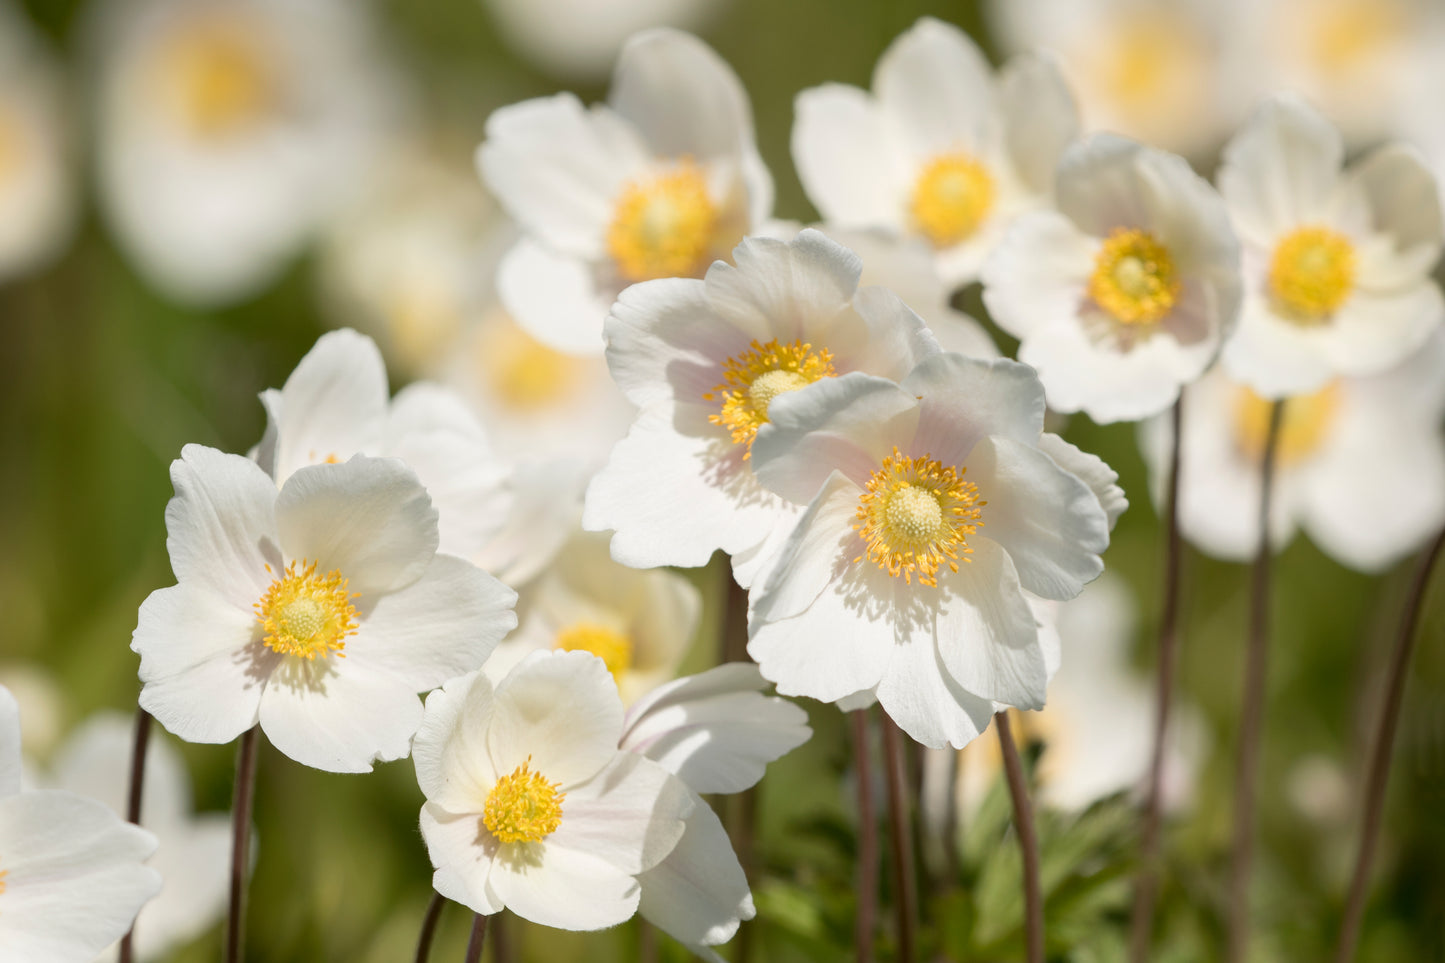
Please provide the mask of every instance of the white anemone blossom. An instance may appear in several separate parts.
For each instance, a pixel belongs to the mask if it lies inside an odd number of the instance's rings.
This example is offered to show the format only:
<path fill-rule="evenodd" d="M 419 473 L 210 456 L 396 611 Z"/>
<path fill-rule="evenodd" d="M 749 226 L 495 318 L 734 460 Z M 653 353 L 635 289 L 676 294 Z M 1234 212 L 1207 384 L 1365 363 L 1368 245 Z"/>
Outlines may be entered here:
<path fill-rule="evenodd" d="M 1025 365 L 942 354 L 925 359 L 899 383 L 856 373 L 777 400 L 770 423 L 759 430 L 752 454 L 760 482 L 788 499 L 812 499 L 766 576 L 752 586 L 749 652 L 780 693 L 831 702 L 872 693 L 898 725 L 925 746 L 963 746 L 986 727 L 998 704 L 1033 709 L 1042 706 L 1052 663 L 1026 592 L 1052 601 L 1071 598 L 1102 572 L 1111 524 L 1126 505 L 1114 473 L 1098 459 L 1043 431 L 1044 395 L 1036 374 Z"/>
<path fill-rule="evenodd" d="M 584 652 L 536 652 L 494 684 L 482 670 L 451 680 L 428 697 L 425 716 L 412 748 L 417 778 L 427 801 L 421 811 L 421 829 L 435 872 L 432 885 L 444 896 L 488 916 L 505 908 L 532 922 L 563 929 L 596 930 L 622 923 L 637 911 L 640 892 L 638 875 L 658 865 L 679 842 L 693 807 L 686 786 L 656 762 L 617 746 L 623 730 L 623 708 L 603 660 Z"/>
<path fill-rule="evenodd" d="M 1227 147 L 1216 179 L 1242 242 L 1246 297 L 1237 330 L 1224 346 L 1222 361 L 1229 374 L 1269 399 L 1316 391 L 1333 377 L 1379 374 L 1411 356 L 1445 319 L 1445 300 L 1431 276 L 1445 239 L 1436 181 L 1418 153 L 1403 144 L 1386 144 L 1345 169 L 1345 144 L 1337 128 L 1301 100 L 1281 95 L 1266 102 Z"/>
<path fill-rule="evenodd" d="M 438 553 L 437 512 L 416 475 L 398 460 L 357 455 L 345 462 L 298 468 L 280 488 L 253 460 L 189 444 L 170 470 L 176 493 L 167 507 L 168 550 L 178 585 L 153 592 L 142 605 L 131 647 L 140 655 L 141 705 L 172 733 L 191 742 L 226 743 L 258 723 L 278 750 L 307 766 L 337 772 L 370 772 L 373 761 L 404 758 L 423 711 L 417 695 L 478 666 L 515 623 L 515 593 L 461 558 Z"/>
<path fill-rule="evenodd" d="M 63 790 L 23 791 L 21 785 L 21 746 L 19 708 L 8 690 L 0 686 L 0 959 L 41 963 L 89 963 L 129 929 L 143 905 L 161 889 L 161 875 L 143 863 L 158 845 L 153 834 L 123 821 L 103 803 Z"/>
<path fill-rule="evenodd" d="M 983 269 L 984 300 L 997 324 L 1020 339 L 1019 359 L 1037 369 L 1052 409 L 1069 413 L 1082 410 L 1097 422 L 1135 420 L 1157 413 L 1175 402 L 1181 386 L 1199 377 L 1214 359 L 1239 314 L 1241 295 L 1239 249 L 1222 200 L 1182 159 L 1112 135 L 1098 134 L 1068 149 L 1057 173 L 1056 210 L 1032 212 L 1019 217 Z"/>
<path fill-rule="evenodd" d="M 853 86 L 833 83 L 803 91 L 797 99 L 792 148 L 799 175 L 809 196 L 829 224 L 845 227 L 875 227 L 925 239 L 935 251 L 939 274 L 951 288 L 975 280 L 982 262 L 1016 213 L 1043 205 L 1052 190 L 1054 170 L 1065 148 L 1079 133 L 1079 118 L 1069 89 L 1051 60 L 1030 54 L 1011 61 L 995 79 L 980 49 L 961 29 L 927 16 L 892 42 L 877 63 L 871 94 Z"/>
<path fill-rule="evenodd" d="M 489 117 L 477 158 L 483 179 L 525 234 L 501 264 L 498 283 L 501 300 L 518 322 L 540 341 L 565 352 L 599 354 L 603 351 L 602 320 L 618 292 L 631 283 L 657 278 L 702 276 L 712 262 L 727 255 L 744 235 L 756 233 L 773 208 L 773 184 L 755 146 L 750 103 L 736 74 L 711 48 L 692 36 L 666 28 L 639 33 L 628 42 L 617 63 L 608 102 L 588 109 L 570 92 L 500 108 Z"/>
<path fill-rule="evenodd" d="M 735 250 L 735 265 L 716 262 L 704 279 L 662 279 L 635 285 L 624 291 L 606 322 L 607 357 L 614 378 L 640 412 L 630 432 L 589 486 L 582 525 L 590 531 L 613 529 L 612 557 L 633 567 L 702 566 L 718 548 L 731 555 L 738 583 L 746 587 L 786 536 L 811 491 L 794 502 L 766 490 L 755 477 L 749 451 L 775 400 L 853 370 L 900 379 L 922 358 L 939 350 L 923 322 L 894 293 L 879 287 L 858 288 L 861 264 L 853 253 L 811 229 L 789 242 L 749 237 Z"/>
<path fill-rule="evenodd" d="M 1410 361 L 1386 374 L 1333 380 L 1317 391 L 1286 398 L 1279 440 L 1270 534 L 1273 548 L 1282 549 L 1301 526 L 1318 546 L 1343 565 L 1365 572 L 1380 572 L 1416 548 L 1445 523 L 1445 442 L 1440 427 L 1445 411 L 1445 334 L 1436 334 Z M 1260 469 L 1272 404 L 1216 369 L 1188 391 L 1182 440 L 1179 519 L 1182 535 L 1207 554 L 1234 561 L 1247 561 L 1257 551 Z M 1140 434 L 1157 504 L 1161 499 L 1170 441 L 1169 421 L 1162 417 L 1141 426 Z"/>

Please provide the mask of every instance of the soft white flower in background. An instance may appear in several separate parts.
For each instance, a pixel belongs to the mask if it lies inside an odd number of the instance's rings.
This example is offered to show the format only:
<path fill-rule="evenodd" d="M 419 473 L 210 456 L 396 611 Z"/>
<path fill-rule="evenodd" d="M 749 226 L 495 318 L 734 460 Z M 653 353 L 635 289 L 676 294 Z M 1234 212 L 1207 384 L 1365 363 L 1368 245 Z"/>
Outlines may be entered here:
<path fill-rule="evenodd" d="M 844 227 L 873 227 L 922 238 L 934 247 L 940 276 L 951 288 L 976 279 L 981 263 L 1016 213 L 1042 205 L 1052 190 L 1054 170 L 1067 144 L 1079 134 L 1078 114 L 1066 84 L 1050 60 L 1030 55 L 1010 61 L 996 79 L 978 46 L 959 28 L 927 16 L 891 43 L 876 65 L 872 92 L 837 83 L 805 90 L 798 96 L 792 142 L 794 160 L 805 190 L 828 224 Z"/>
<path fill-rule="evenodd" d="M 231 833 L 229 813 L 193 813 L 189 776 L 179 752 L 167 737 L 153 730 L 147 750 L 141 816 L 142 826 L 156 835 L 160 845 L 148 864 L 160 873 L 163 883 L 160 893 L 144 907 L 136 923 L 134 945 L 137 960 L 158 960 L 171 950 L 196 938 L 221 919 L 227 898 Z M 119 816 L 124 816 L 128 799 L 134 720 L 128 715 L 106 712 L 89 717 L 63 744 L 50 769 L 48 786 L 100 800 Z M 104 958 L 114 960 L 118 948 L 112 948 Z"/>
<path fill-rule="evenodd" d="M 755 233 L 771 213 L 774 187 L 755 145 L 750 103 L 735 72 L 710 48 L 695 37 L 673 30 L 656 28 L 629 39 L 617 63 L 608 102 L 587 108 L 570 92 L 519 103 L 493 112 L 476 159 L 484 180 L 525 234 L 503 261 L 497 282 L 502 300 L 516 320 L 538 340 L 562 351 L 597 354 L 603 351 L 602 320 L 617 293 L 629 283 L 663 277 L 700 277 L 715 259 L 726 257 L 743 235 Z"/>
<path fill-rule="evenodd" d="M 423 711 L 417 695 L 479 665 L 515 623 L 514 592 L 461 558 L 438 553 L 437 512 L 416 475 L 398 460 L 355 456 L 346 462 L 298 468 L 281 487 L 252 460 L 190 444 L 170 469 L 176 494 L 167 507 L 168 550 L 178 585 L 153 592 L 141 607 L 131 647 L 141 655 L 141 705 L 172 733 L 191 742 L 227 743 L 257 723 L 280 751 L 303 764 L 330 771 L 371 771 L 373 761 L 404 758 Z"/>
<path fill-rule="evenodd" d="M 1445 520 L 1445 442 L 1440 428 L 1445 409 L 1445 334 L 1437 334 L 1407 364 L 1383 375 L 1340 379 L 1313 393 L 1289 398 L 1285 403 L 1271 519 L 1271 542 L 1277 551 L 1288 544 L 1298 526 L 1323 550 L 1345 566 L 1367 572 L 1380 571 L 1422 544 Z M 1260 463 L 1268 429 L 1270 403 L 1215 370 L 1188 391 L 1181 454 L 1180 526 L 1184 537 L 1207 554 L 1243 562 L 1257 551 Z M 1160 501 L 1170 438 L 1169 423 L 1162 417 L 1140 427 L 1156 502 Z"/>
<path fill-rule="evenodd" d="M 519 594 L 519 627 L 489 656 L 487 672 L 497 679 L 533 651 L 555 649 L 588 651 L 602 659 L 616 682 L 625 706 L 672 677 L 693 642 L 701 613 L 701 596 L 686 578 L 665 569 L 638 570 L 611 560 L 606 535 L 578 531 L 559 549 L 550 567 Z"/>
<path fill-rule="evenodd" d="M 71 235 L 75 222 L 76 190 L 67 154 L 67 133 L 60 72 L 20 11 L 7 2 L 0 3 L 0 283 L 33 270 L 55 257 Z"/>
<path fill-rule="evenodd" d="M 607 357 L 613 376 L 629 399 L 641 409 L 632 429 L 588 488 L 583 524 L 590 531 L 613 529 L 612 557 L 639 569 L 664 565 L 701 566 L 719 548 L 732 556 L 734 575 L 745 587 L 782 542 L 812 491 L 788 500 L 765 490 L 754 476 L 749 455 L 758 426 L 766 424 L 774 400 L 853 370 L 899 378 L 938 346 L 916 314 L 886 288 L 858 288 L 861 265 L 856 255 L 815 231 L 805 230 L 790 242 L 748 237 L 735 250 L 736 265 L 716 262 L 704 279 L 662 279 L 635 285 L 624 291 L 607 320 Z"/>
<path fill-rule="evenodd" d="M 1068 149 L 1057 174 L 1056 210 L 1027 213 L 1018 218 L 983 269 L 984 300 L 997 324 L 1020 339 L 1019 359 L 1037 369 L 1052 408 L 1062 412 L 1082 411 L 1098 422 L 1139 419 L 1159 412 L 1174 402 L 1181 386 L 1200 376 L 1213 360 L 1239 314 L 1241 291 L 1239 248 L 1221 198 L 1181 158 L 1117 137 L 1100 133 Z"/>
<path fill-rule="evenodd" d="M 870 690 L 898 725 L 923 745 L 961 747 L 985 728 L 998 703 L 1026 708 L 1043 705 L 1050 662 L 1025 591 L 1054 600 L 1070 599 L 1101 572 L 1111 524 L 1126 504 L 1111 471 L 1097 459 L 1043 432 L 1044 392 L 1031 368 L 1011 361 L 986 362 L 944 353 L 926 359 L 899 383 L 854 373 L 775 400 L 770 423 L 759 429 L 752 456 L 760 482 L 788 499 L 812 500 L 765 577 L 752 585 L 749 652 L 780 692 L 832 702 Z"/>
<path fill-rule="evenodd" d="M 1318 390 L 1334 376 L 1378 374 L 1412 355 L 1445 318 L 1445 300 L 1430 275 L 1445 240 L 1437 185 L 1420 155 L 1400 143 L 1381 147 L 1346 169 L 1343 137 L 1323 116 L 1292 96 L 1270 98 L 1227 146 L 1217 180 L 1242 244 L 1245 297 L 1238 327 L 1223 349 L 1223 364 L 1231 376 L 1271 399 Z"/>
<path fill-rule="evenodd" d="M 439 893 L 482 914 L 494 914 L 505 908 L 530 921 L 563 929 L 594 930 L 620 924 L 636 912 L 640 896 L 637 875 L 657 865 L 681 839 L 692 807 L 686 786 L 655 762 L 617 747 L 623 730 L 623 707 L 603 660 L 585 652 L 536 652 L 495 685 L 483 671 L 456 678 L 428 697 L 425 716 L 412 748 L 417 778 L 427 801 L 421 811 L 421 828 L 435 871 L 433 884 Z"/>
<path fill-rule="evenodd" d="M 27 757 L 22 761 L 28 766 L 32 759 L 46 759 L 63 734 L 66 705 L 65 693 L 52 673 L 37 663 L 9 662 L 0 665 L 0 687 L 6 688 L 17 703 L 24 728 L 24 741 Z M 27 768 L 25 785 L 37 785 Z"/>
<path fill-rule="evenodd" d="M 118 0 L 101 6 L 91 41 L 97 61 L 98 161 L 102 201 L 112 227 L 144 275 L 174 299 L 205 305 L 233 302 L 251 294 L 278 275 L 357 185 L 387 128 L 397 94 L 373 38 L 365 5 L 345 0 Z"/>
<path fill-rule="evenodd" d="M 123 821 L 101 802 L 61 790 L 22 791 L 21 783 L 21 747 L 19 709 L 10 692 L 0 687 L 0 959 L 41 963 L 89 963 L 129 929 L 141 907 L 161 889 L 161 876 L 142 862 L 157 849 L 153 834 Z"/>

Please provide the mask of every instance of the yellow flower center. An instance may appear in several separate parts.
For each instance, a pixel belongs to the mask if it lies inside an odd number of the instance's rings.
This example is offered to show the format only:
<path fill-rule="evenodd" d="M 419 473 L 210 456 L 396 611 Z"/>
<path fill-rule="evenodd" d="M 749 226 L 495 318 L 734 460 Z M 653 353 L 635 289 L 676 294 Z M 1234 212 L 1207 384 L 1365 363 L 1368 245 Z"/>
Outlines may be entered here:
<path fill-rule="evenodd" d="M 1310 29 L 1308 51 L 1318 69 L 1327 74 L 1347 72 L 1364 64 L 1376 54 L 1386 51 L 1402 32 L 1402 20 L 1397 4 L 1380 0 L 1335 0 L 1330 2 L 1312 4 L 1306 26 Z"/>
<path fill-rule="evenodd" d="M 279 94 L 266 38 L 257 25 L 224 17 L 211 17 L 177 28 L 157 57 L 159 89 L 169 98 L 181 123 L 199 140 L 220 140 L 237 135 L 258 124 L 278 106 Z"/>
<path fill-rule="evenodd" d="M 770 404 L 778 395 L 797 390 L 821 379 L 835 375 L 831 353 L 824 349 L 814 350 L 811 344 L 798 341 L 781 346 L 776 339 L 764 344 L 753 341 L 749 349 L 727 360 L 723 366 L 724 382 L 703 396 L 704 400 L 721 400 L 720 413 L 708 417 L 711 423 L 728 427 L 733 443 L 746 444 L 750 448 L 759 426 L 767 423 Z"/>
<path fill-rule="evenodd" d="M 1172 14 L 1141 12 L 1116 25 L 1102 51 L 1099 62 L 1102 84 L 1110 98 L 1134 110 L 1144 109 L 1191 71 L 1197 71 L 1204 56 L 1200 39 L 1191 24 Z"/>
<path fill-rule="evenodd" d="M 463 311 L 455 296 L 443 285 L 408 272 L 397 280 L 384 294 L 381 306 L 390 337 L 390 346 L 405 366 L 413 370 L 422 369 L 435 360 L 453 340 L 464 322 Z"/>
<path fill-rule="evenodd" d="M 557 792 L 557 784 L 548 782 L 541 774 L 530 770 L 531 756 L 509 775 L 501 777 L 489 793 L 484 805 L 483 824 L 502 843 L 538 842 L 556 830 L 560 825 L 565 794 Z"/>
<path fill-rule="evenodd" d="M 1341 306 L 1353 289 L 1356 269 L 1355 251 L 1349 240 L 1335 231 L 1320 227 L 1304 227 L 1291 232 L 1277 246 L 1272 258 L 1268 282 L 1274 305 L 1281 314 L 1298 323 L 1308 324 L 1325 320 Z"/>
<path fill-rule="evenodd" d="M 1117 321 L 1124 324 L 1153 324 L 1167 316 L 1174 306 L 1181 289 L 1169 251 L 1149 232 L 1131 228 L 1115 228 L 1096 254 L 1096 266 L 1088 282 L 1088 294 L 1095 303 Z"/>
<path fill-rule="evenodd" d="M 8 874 L 8 870 L 0 870 L 0 894 L 4 893 L 6 889 L 6 878 Z"/>
<path fill-rule="evenodd" d="M 602 659 L 608 670 L 615 679 L 631 667 L 633 647 L 628 637 L 607 627 L 592 623 L 582 622 L 566 628 L 559 632 L 554 643 L 554 649 L 570 651 L 586 651 Z"/>
<path fill-rule="evenodd" d="M 697 276 L 706 266 L 717 226 L 718 213 L 709 195 L 702 169 L 685 157 L 675 169 L 650 179 L 632 183 L 626 187 L 617 203 L 607 237 L 608 249 L 622 278 L 634 282 L 658 278 Z"/>
<path fill-rule="evenodd" d="M 580 383 L 585 361 L 555 350 L 533 338 L 510 318 L 503 316 L 490 318 L 479 340 L 478 357 L 486 383 L 500 400 L 510 407 L 530 411 L 550 407 L 572 396 Z"/>
<path fill-rule="evenodd" d="M 991 212 L 995 199 L 995 181 L 983 163 L 966 154 L 956 153 L 936 157 L 925 166 L 915 185 L 910 206 L 913 218 L 919 229 L 936 247 L 947 247 L 964 240 L 975 232 Z"/>
<path fill-rule="evenodd" d="M 1340 398 L 1340 389 L 1337 383 L 1332 383 L 1317 392 L 1290 397 L 1285 403 L 1277 446 L 1278 459 L 1283 464 L 1296 464 L 1316 452 L 1329 435 L 1336 421 Z M 1263 456 L 1273 402 L 1259 396 L 1247 388 L 1238 389 L 1235 406 L 1235 424 L 1237 445 L 1248 457 L 1257 460 Z"/>
<path fill-rule="evenodd" d="M 868 480 L 856 511 L 854 527 L 867 546 L 866 557 L 893 576 L 901 575 L 909 585 L 915 576 L 922 585 L 936 586 L 939 567 L 943 565 L 957 573 L 960 556 L 971 553 L 965 538 L 977 531 L 984 502 L 978 498 L 976 485 L 963 479 L 964 470 L 945 466 L 928 456 L 906 458 L 895 448 Z"/>
<path fill-rule="evenodd" d="M 309 660 L 335 653 L 344 658 L 345 638 L 358 630 L 357 611 L 351 600 L 360 596 L 348 591 L 347 580 L 335 569 L 323 577 L 316 572 L 316 563 L 303 561 L 299 572 L 295 560 L 287 566 L 284 576 L 274 579 L 264 596 L 254 607 L 265 633 L 264 644 L 279 654 L 299 656 Z"/>

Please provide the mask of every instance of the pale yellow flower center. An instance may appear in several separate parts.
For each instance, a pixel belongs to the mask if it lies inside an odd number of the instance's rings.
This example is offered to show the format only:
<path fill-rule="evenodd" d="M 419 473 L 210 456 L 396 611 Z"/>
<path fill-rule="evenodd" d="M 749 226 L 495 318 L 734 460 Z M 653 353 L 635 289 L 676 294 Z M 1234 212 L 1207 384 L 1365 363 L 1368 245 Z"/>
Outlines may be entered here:
<path fill-rule="evenodd" d="M 1277 446 L 1278 459 L 1284 464 L 1295 464 L 1315 453 L 1328 437 L 1337 420 L 1341 391 L 1337 383 L 1332 383 L 1317 392 L 1290 397 L 1285 403 Z M 1261 459 L 1267 441 L 1268 429 L 1273 402 L 1259 396 L 1247 388 L 1240 387 L 1236 396 L 1234 409 L 1236 440 L 1240 450 L 1252 459 Z"/>
<path fill-rule="evenodd" d="M 211 15 L 177 27 L 160 50 L 156 62 L 158 87 L 169 100 L 181 124 L 198 140 L 223 140 L 244 132 L 268 118 L 279 106 L 280 93 L 266 33 L 255 24 L 233 17 Z"/>
<path fill-rule="evenodd" d="M 1199 70 L 1204 56 L 1196 30 L 1178 16 L 1140 11 L 1117 24 L 1109 35 L 1099 60 L 1102 85 L 1110 98 L 1130 109 L 1144 109 L 1177 84 L 1181 75 Z"/>
<path fill-rule="evenodd" d="M 1347 72 L 1363 64 L 1389 47 L 1401 34 L 1403 25 L 1398 5 L 1388 0 L 1316 0 L 1310 7 L 1310 13 L 1303 25 L 1308 32 L 1308 53 L 1318 69 L 1327 74 Z"/>
<path fill-rule="evenodd" d="M 1166 317 L 1176 304 L 1181 288 L 1169 251 L 1150 232 L 1133 228 L 1115 228 L 1097 253 L 1095 267 L 1088 283 L 1088 295 L 1101 309 L 1122 324 L 1154 324 Z"/>
<path fill-rule="evenodd" d="M 727 359 L 723 364 L 724 382 L 703 396 L 704 400 L 721 400 L 720 412 L 708 417 L 711 423 L 728 427 L 734 443 L 750 446 L 760 426 L 767 423 L 770 404 L 778 395 L 797 390 L 821 379 L 835 375 L 831 353 L 824 349 L 814 349 L 810 343 L 796 341 L 783 346 L 774 339 L 765 345 L 753 340 L 749 349 Z"/>
<path fill-rule="evenodd" d="M 485 381 L 498 398 L 510 407 L 529 411 L 552 407 L 572 396 L 582 377 L 583 360 L 558 351 L 536 340 L 508 317 L 495 317 L 488 322 L 479 340 L 477 355 Z"/>
<path fill-rule="evenodd" d="M 625 280 L 634 282 L 665 277 L 686 277 L 699 275 L 707 265 L 717 227 L 718 213 L 709 195 L 703 171 L 689 159 L 684 159 L 672 171 L 627 185 L 618 201 L 607 236 L 607 246 L 619 273 Z"/>
<path fill-rule="evenodd" d="M 936 157 L 925 166 L 914 187 L 910 207 L 913 219 L 919 230 L 937 247 L 946 247 L 959 243 L 975 233 L 991 212 L 995 201 L 995 181 L 986 166 L 969 154 L 955 153 Z"/>
<path fill-rule="evenodd" d="M 963 479 L 964 470 L 946 466 L 927 455 L 909 459 L 894 448 L 867 482 L 856 509 L 854 527 L 866 545 L 866 557 L 894 577 L 901 575 L 909 585 L 915 577 L 922 584 L 936 587 L 939 568 L 944 565 L 957 573 L 959 558 L 972 552 L 965 539 L 977 530 L 985 501 L 979 500 L 976 485 Z"/>
<path fill-rule="evenodd" d="M 531 756 L 509 775 L 501 777 L 489 793 L 484 805 L 483 824 L 502 843 L 539 842 L 558 829 L 560 825 L 565 794 L 557 792 L 557 783 L 551 783 L 540 774 L 530 769 Z"/>
<path fill-rule="evenodd" d="M 1322 227 L 1304 227 L 1294 231 L 1279 242 L 1273 254 L 1268 280 L 1270 294 L 1277 310 L 1286 317 L 1298 323 L 1309 324 L 1328 319 L 1344 302 L 1353 290 L 1356 273 L 1356 253 L 1350 241 L 1338 232 Z"/>
<path fill-rule="evenodd" d="M 414 369 L 422 368 L 435 359 L 455 337 L 464 320 L 462 308 L 455 296 L 442 285 L 432 281 L 425 281 L 409 273 L 399 278 L 383 296 L 381 307 L 389 328 L 391 347 L 407 367 Z"/>
<path fill-rule="evenodd" d="M 7 885 L 6 878 L 8 874 L 8 870 L 0 870 L 0 894 L 4 893 Z"/>
<path fill-rule="evenodd" d="M 259 622 L 265 631 L 264 644 L 278 654 L 298 656 L 309 660 L 334 654 L 344 658 L 345 638 L 358 630 L 358 613 L 352 602 L 360 593 L 349 593 L 346 579 L 336 569 L 323 576 L 317 573 L 315 562 L 306 563 L 303 559 L 301 570 L 295 560 L 289 564 L 283 576 L 274 579 L 263 598 L 254 605 Z"/>
<path fill-rule="evenodd" d="M 588 652 L 600 658 L 615 680 L 632 666 L 633 647 L 630 639 L 625 635 L 605 626 L 588 622 L 581 622 L 566 628 L 559 632 L 554 643 L 554 648 L 559 650 Z"/>

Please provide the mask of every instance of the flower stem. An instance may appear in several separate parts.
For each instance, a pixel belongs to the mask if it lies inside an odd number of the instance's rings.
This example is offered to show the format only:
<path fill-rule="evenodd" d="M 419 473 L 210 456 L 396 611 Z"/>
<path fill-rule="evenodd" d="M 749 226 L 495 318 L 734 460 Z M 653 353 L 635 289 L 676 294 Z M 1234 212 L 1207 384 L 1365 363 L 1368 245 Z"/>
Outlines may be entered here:
<path fill-rule="evenodd" d="M 126 821 L 140 826 L 146 758 L 153 718 L 142 708 L 137 708 L 129 779 Z M 132 963 L 134 957 L 133 940 L 135 923 L 125 935 L 120 944 L 118 957 L 119 963 Z"/>
<path fill-rule="evenodd" d="M 851 711 L 858 799 L 859 835 L 856 912 L 855 917 L 855 946 L 857 963 L 872 963 L 877 909 L 878 827 L 874 802 L 872 768 L 868 743 L 869 709 Z"/>
<path fill-rule="evenodd" d="M 1406 602 L 1399 635 L 1387 670 L 1386 691 L 1371 751 L 1359 847 L 1335 957 L 1336 963 L 1349 963 L 1354 958 L 1359 938 L 1372 866 L 1378 842 L 1392 753 L 1415 636 L 1434 566 L 1445 552 L 1445 529 L 1419 559 Z"/>
<path fill-rule="evenodd" d="M 897 963 L 913 963 L 915 956 L 915 935 L 917 924 L 917 901 L 909 807 L 902 732 L 884 711 L 882 727 L 890 814 L 892 866 L 895 884 L 894 901 L 897 915 L 899 950 Z"/>
<path fill-rule="evenodd" d="M 652 926 L 644 920 L 639 919 L 640 930 L 639 935 L 639 946 L 638 955 L 639 963 L 657 963 L 659 956 L 659 950 L 656 932 Z"/>
<path fill-rule="evenodd" d="M 1038 843 L 1026 778 L 1012 733 L 1008 712 L 996 713 L 995 720 L 1023 863 L 1023 876 L 1025 919 L 1026 958 L 1029 963 L 1043 963 L 1045 956 L 1043 906 L 1040 879 Z"/>
<path fill-rule="evenodd" d="M 1256 788 L 1266 686 L 1271 580 L 1272 548 L 1270 540 L 1271 506 L 1279 439 L 1286 401 L 1273 402 L 1262 459 L 1258 524 L 1259 536 L 1257 553 L 1253 564 L 1249 630 L 1237 764 L 1231 868 L 1227 959 L 1232 963 L 1243 963 L 1250 935 L 1249 885 L 1252 874 L 1256 817 Z"/>
<path fill-rule="evenodd" d="M 422 921 L 415 959 L 415 963 L 427 963 L 431 947 L 440 916 L 445 900 L 440 893 L 433 891 Z"/>
<path fill-rule="evenodd" d="M 224 963 L 239 963 L 243 959 L 242 948 L 245 925 L 245 890 L 249 861 L 249 840 L 252 804 L 256 779 L 257 754 L 259 741 L 259 726 L 253 726 L 240 737 L 233 803 L 233 841 L 231 857 L 230 892 Z"/>
<path fill-rule="evenodd" d="M 466 952 L 465 963 L 477 963 L 481 959 L 488 921 L 488 916 L 480 913 L 475 915 Z"/>
<path fill-rule="evenodd" d="M 1166 529 L 1164 590 L 1158 638 L 1155 721 L 1140 848 L 1140 866 L 1136 880 L 1131 921 L 1130 958 L 1133 963 L 1145 963 L 1148 958 L 1160 869 L 1160 842 L 1162 815 L 1162 788 L 1165 751 L 1177 662 L 1179 638 L 1179 607 L 1182 549 L 1178 523 L 1178 503 L 1182 439 L 1183 393 L 1171 409 L 1172 442 L 1165 503 Z"/>
<path fill-rule="evenodd" d="M 748 592 L 736 583 L 730 567 L 724 559 L 723 574 L 725 585 L 721 632 L 721 662 L 748 662 L 747 644 Z M 755 873 L 754 828 L 759 788 L 754 786 L 730 798 L 726 811 L 729 834 L 746 878 L 753 880 Z M 752 957 L 753 945 L 752 926 L 742 925 L 738 934 L 736 945 L 736 963 L 747 963 Z"/>

